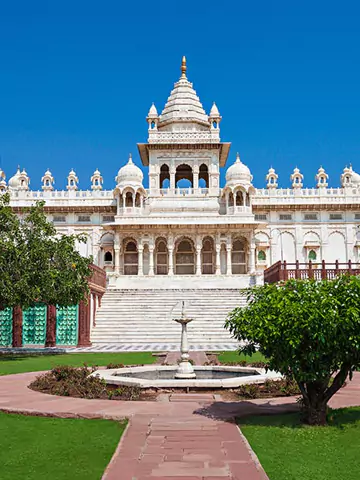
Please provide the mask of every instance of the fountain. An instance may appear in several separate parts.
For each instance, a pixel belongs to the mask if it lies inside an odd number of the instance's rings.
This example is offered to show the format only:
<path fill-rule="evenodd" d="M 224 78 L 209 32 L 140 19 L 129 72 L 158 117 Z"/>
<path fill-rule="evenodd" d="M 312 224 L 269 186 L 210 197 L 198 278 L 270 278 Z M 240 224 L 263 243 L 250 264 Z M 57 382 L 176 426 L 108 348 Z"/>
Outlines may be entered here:
<path fill-rule="evenodd" d="M 211 389 L 234 388 L 244 384 L 259 383 L 263 383 L 268 379 L 280 379 L 281 375 L 276 372 L 266 371 L 262 368 L 233 366 L 197 366 L 193 367 L 189 360 L 189 348 L 187 334 L 187 325 L 194 319 L 188 317 L 185 313 L 185 303 L 183 300 L 180 318 L 172 319 L 182 325 L 181 336 L 181 358 L 178 366 L 156 365 L 98 370 L 91 374 L 104 379 L 107 384 L 120 385 L 138 386 L 142 388 L 162 388 Z"/>
<path fill-rule="evenodd" d="M 179 365 L 174 378 L 183 379 L 191 379 L 196 378 L 196 374 L 192 365 L 189 360 L 189 350 L 187 336 L 187 324 L 194 320 L 191 318 L 187 318 L 184 310 L 186 302 L 182 301 L 182 310 L 180 318 L 176 318 L 173 320 L 182 325 L 181 340 L 181 347 L 180 349 L 181 353 L 181 357 Z"/>

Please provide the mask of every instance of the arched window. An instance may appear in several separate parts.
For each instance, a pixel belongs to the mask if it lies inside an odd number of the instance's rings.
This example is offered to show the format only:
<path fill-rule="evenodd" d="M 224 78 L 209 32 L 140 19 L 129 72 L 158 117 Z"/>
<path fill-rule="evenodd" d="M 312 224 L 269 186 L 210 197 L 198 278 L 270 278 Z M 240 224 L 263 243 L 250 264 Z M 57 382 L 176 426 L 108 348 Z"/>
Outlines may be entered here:
<path fill-rule="evenodd" d="M 308 255 L 308 259 L 312 261 L 316 261 L 317 257 L 317 255 L 315 251 L 314 250 L 310 250 Z"/>
<path fill-rule="evenodd" d="M 199 187 L 202 188 L 209 188 L 209 178 L 208 169 L 207 165 L 203 164 L 202 164 L 199 169 Z"/>
<path fill-rule="evenodd" d="M 261 250 L 258 253 L 258 260 L 261 261 L 266 261 L 266 255 L 265 251 Z"/>
<path fill-rule="evenodd" d="M 106 251 L 104 255 L 104 265 L 112 265 L 113 261 L 113 256 L 111 252 L 110 251 Z"/>
<path fill-rule="evenodd" d="M 244 241 L 240 240 L 236 240 L 233 242 L 232 251 L 232 273 L 235 274 L 246 274 L 246 257 L 245 246 Z"/>
<path fill-rule="evenodd" d="M 163 188 L 168 188 L 170 184 L 170 177 L 169 166 L 165 164 L 161 166 L 160 171 L 160 188 L 165 189 Z"/>
<path fill-rule="evenodd" d="M 167 246 L 165 240 L 160 239 L 158 242 L 156 248 L 156 272 L 154 272 L 158 275 L 164 275 L 168 274 L 168 251 Z"/>
<path fill-rule="evenodd" d="M 133 196 L 131 192 L 127 192 L 125 198 L 125 207 L 132 207 L 133 205 Z"/>
<path fill-rule="evenodd" d="M 124 274 L 127 275 L 137 275 L 138 271 L 138 253 L 136 243 L 133 241 L 128 241 L 125 246 L 124 255 Z"/>
<path fill-rule="evenodd" d="M 242 206 L 244 205 L 244 201 L 243 192 L 241 191 L 237 191 L 236 196 L 236 206 Z"/>
<path fill-rule="evenodd" d="M 141 202 L 140 198 L 141 199 L 140 193 L 138 192 L 137 191 L 135 198 L 135 205 L 136 207 L 140 207 Z"/>
<path fill-rule="evenodd" d="M 192 168 L 188 165 L 184 164 L 180 164 L 176 169 L 175 180 L 176 187 L 182 188 L 193 187 L 193 175 Z"/>
<path fill-rule="evenodd" d="M 194 249 L 192 244 L 190 240 L 184 238 L 179 244 L 176 251 L 176 274 L 185 275 L 190 275 L 195 273 Z"/>
<path fill-rule="evenodd" d="M 202 273 L 205 274 L 213 274 L 214 272 L 214 249 L 213 242 L 211 238 L 207 238 L 203 240 L 202 255 Z"/>

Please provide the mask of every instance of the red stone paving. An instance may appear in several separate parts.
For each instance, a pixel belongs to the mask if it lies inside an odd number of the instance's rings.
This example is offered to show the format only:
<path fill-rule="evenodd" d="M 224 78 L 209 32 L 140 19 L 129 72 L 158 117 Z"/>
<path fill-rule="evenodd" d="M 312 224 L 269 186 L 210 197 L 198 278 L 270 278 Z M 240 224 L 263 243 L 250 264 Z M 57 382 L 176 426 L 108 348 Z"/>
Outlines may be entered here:
<path fill-rule="evenodd" d="M 278 413 L 297 409 L 295 397 L 234 402 L 216 401 L 213 394 L 173 394 L 168 402 L 131 402 L 79 399 L 51 396 L 27 389 L 28 385 L 39 373 L 28 373 L 0 377 L 0 410 L 33 414 L 66 417 L 129 419 L 128 427 L 103 477 L 104 480 L 242 480 L 264 480 L 268 478 L 234 422 L 233 417 L 251 414 L 268 413 Z M 355 373 L 353 381 L 334 396 L 330 404 L 333 408 L 360 405 L 360 373 Z"/>

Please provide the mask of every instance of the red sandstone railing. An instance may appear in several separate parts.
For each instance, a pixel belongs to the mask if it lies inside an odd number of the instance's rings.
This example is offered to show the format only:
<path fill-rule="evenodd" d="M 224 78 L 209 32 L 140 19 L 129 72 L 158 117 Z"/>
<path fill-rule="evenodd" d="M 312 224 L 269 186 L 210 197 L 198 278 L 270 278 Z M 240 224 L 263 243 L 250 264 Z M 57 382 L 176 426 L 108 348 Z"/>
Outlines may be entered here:
<path fill-rule="evenodd" d="M 301 263 L 297 261 L 294 263 L 290 263 L 278 261 L 264 271 L 264 283 L 274 283 L 291 279 L 312 279 L 319 280 L 326 279 L 330 280 L 341 274 L 360 275 L 360 263 L 352 263 L 350 259 L 347 263 L 340 263 L 337 261 L 334 263 L 326 263 L 324 260 L 320 263 L 314 263 L 310 261 L 307 263 Z"/>

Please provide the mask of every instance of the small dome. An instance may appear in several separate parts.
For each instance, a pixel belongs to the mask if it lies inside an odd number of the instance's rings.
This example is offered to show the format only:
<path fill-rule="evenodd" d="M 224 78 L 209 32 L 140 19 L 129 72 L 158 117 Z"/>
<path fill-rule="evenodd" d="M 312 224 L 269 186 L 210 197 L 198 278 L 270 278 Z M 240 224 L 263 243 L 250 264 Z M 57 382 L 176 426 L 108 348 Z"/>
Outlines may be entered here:
<path fill-rule="evenodd" d="M 21 185 L 21 175 L 20 168 L 19 166 L 15 175 L 9 179 L 8 184 L 9 188 L 14 190 L 19 189 L 19 188 Z"/>
<path fill-rule="evenodd" d="M 211 107 L 210 114 L 211 117 L 219 117 L 220 115 L 220 114 L 215 102 L 213 102 L 213 106 Z"/>
<path fill-rule="evenodd" d="M 246 165 L 241 162 L 239 154 L 237 154 L 236 160 L 233 165 L 229 167 L 226 173 L 226 186 L 232 186 L 239 185 L 250 186 L 253 177 L 249 169 Z"/>
<path fill-rule="evenodd" d="M 6 179 L 6 176 L 4 171 L 0 168 L 0 180 L 3 181 Z"/>
<path fill-rule="evenodd" d="M 76 176 L 76 173 L 72 168 L 70 172 L 69 171 L 69 176 Z"/>
<path fill-rule="evenodd" d="M 100 171 L 96 168 L 96 169 L 93 174 L 94 176 L 97 175 L 101 175 Z"/>
<path fill-rule="evenodd" d="M 143 177 L 143 173 L 140 168 L 133 163 L 131 153 L 127 164 L 119 169 L 117 177 L 115 179 L 119 187 L 134 186 L 142 186 Z"/>
<path fill-rule="evenodd" d="M 44 175 L 45 176 L 52 176 L 52 174 L 50 170 L 48 169 L 47 169 Z"/>
<path fill-rule="evenodd" d="M 275 174 L 275 169 L 272 167 L 270 167 L 268 171 L 268 174 L 273 175 L 271 174 Z"/>
<path fill-rule="evenodd" d="M 158 115 L 157 109 L 156 108 L 153 102 L 152 105 L 149 110 L 148 115 L 148 117 L 157 117 Z"/>
<path fill-rule="evenodd" d="M 325 172 L 324 168 L 321 166 L 320 166 L 318 170 L 318 174 L 324 174 Z"/>

